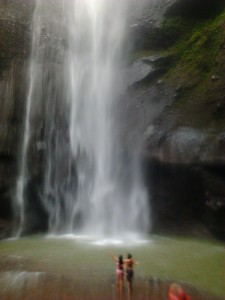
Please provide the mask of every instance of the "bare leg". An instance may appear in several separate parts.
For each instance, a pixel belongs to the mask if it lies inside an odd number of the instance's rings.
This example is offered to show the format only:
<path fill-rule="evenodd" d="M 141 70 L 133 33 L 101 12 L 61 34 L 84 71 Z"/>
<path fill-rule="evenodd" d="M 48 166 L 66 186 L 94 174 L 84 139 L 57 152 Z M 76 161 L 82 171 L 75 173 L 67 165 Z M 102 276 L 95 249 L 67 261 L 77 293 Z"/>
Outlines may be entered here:
<path fill-rule="evenodd" d="M 119 299 L 122 300 L 123 292 L 123 280 L 120 280 L 119 283 Z"/>
<path fill-rule="evenodd" d="M 118 299 L 121 300 L 122 300 L 123 288 L 123 280 L 119 279 L 117 279 L 117 291 Z"/>
<path fill-rule="evenodd" d="M 127 281 L 128 295 L 128 300 L 131 300 L 132 298 L 132 280 L 128 280 L 130 281 Z"/>

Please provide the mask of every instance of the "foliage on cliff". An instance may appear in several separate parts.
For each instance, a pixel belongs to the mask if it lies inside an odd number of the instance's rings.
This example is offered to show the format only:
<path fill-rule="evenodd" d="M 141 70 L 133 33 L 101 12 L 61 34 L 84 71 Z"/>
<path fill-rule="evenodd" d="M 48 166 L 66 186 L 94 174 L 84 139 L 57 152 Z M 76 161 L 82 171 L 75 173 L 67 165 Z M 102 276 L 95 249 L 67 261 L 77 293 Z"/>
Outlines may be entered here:
<path fill-rule="evenodd" d="M 155 161 L 156 166 L 149 178 L 153 206 L 152 210 L 159 216 L 154 225 L 157 231 L 164 219 L 167 229 L 174 221 L 177 225 L 177 216 L 180 215 L 182 220 L 186 220 L 186 224 L 192 220 L 195 224 L 199 222 L 205 226 L 215 237 L 225 240 L 224 221 L 225 204 L 224 183 L 225 178 L 224 165 L 225 135 L 224 125 L 225 107 L 225 2 L 220 0 L 211 1 L 207 0 L 177 0 L 167 13 L 163 23 L 157 31 L 158 35 L 156 43 L 152 40 L 153 49 L 143 49 L 149 51 L 145 56 L 150 56 L 154 50 L 158 56 L 173 57 L 172 63 L 165 65 L 165 71 L 161 79 L 156 78 L 154 83 L 169 85 L 174 94 L 173 99 L 159 116 L 153 121 L 154 127 L 154 132 L 148 140 L 148 157 Z M 197 211 L 199 215 L 195 215 Z"/>
<path fill-rule="evenodd" d="M 176 59 L 174 64 L 170 67 L 168 72 L 165 76 L 165 80 L 173 87 L 176 92 L 174 103 L 165 111 L 165 116 L 172 115 L 175 120 L 176 126 L 190 126 L 198 128 L 208 128 L 216 130 L 220 130 L 225 116 L 225 97 L 224 93 L 225 81 L 225 11 L 223 7 L 218 13 L 206 18 L 192 18 L 178 15 L 166 18 L 162 27 L 162 33 L 168 44 L 167 48 L 163 50 L 163 53 L 172 54 Z"/>

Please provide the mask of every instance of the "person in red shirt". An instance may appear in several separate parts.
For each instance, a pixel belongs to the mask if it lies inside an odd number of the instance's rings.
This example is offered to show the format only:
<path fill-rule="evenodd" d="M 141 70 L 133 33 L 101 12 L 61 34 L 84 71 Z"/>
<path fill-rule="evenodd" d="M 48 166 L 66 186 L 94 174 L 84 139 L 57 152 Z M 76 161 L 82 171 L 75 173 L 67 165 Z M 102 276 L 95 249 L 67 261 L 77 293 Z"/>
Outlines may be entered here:
<path fill-rule="evenodd" d="M 168 300 L 192 300 L 192 299 L 179 284 L 175 283 L 173 283 L 170 287 L 168 293 Z"/>

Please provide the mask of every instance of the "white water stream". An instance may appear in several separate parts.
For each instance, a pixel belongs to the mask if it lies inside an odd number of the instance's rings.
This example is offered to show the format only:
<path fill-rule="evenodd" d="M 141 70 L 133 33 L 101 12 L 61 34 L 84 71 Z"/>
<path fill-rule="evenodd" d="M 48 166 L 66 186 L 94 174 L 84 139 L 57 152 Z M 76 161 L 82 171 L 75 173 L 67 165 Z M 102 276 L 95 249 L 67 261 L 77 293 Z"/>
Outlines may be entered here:
<path fill-rule="evenodd" d="M 41 0 L 36 0 L 33 22 L 32 50 L 30 63 L 22 151 L 20 159 L 20 173 L 18 178 L 16 203 L 20 216 L 20 225 L 19 236 L 29 224 L 26 220 L 26 206 L 27 200 L 25 191 L 29 180 L 35 174 L 32 163 L 34 158 L 30 153 L 34 152 L 34 144 L 43 154 L 40 171 L 44 180 L 39 193 L 42 203 L 49 216 L 49 233 L 71 233 L 94 234 L 106 236 L 122 236 L 131 233 L 146 233 L 149 227 L 149 215 L 146 192 L 141 179 L 139 159 L 135 154 L 130 161 L 124 159 L 124 152 L 120 139 L 120 128 L 116 113 L 126 88 L 123 78 L 122 59 L 124 52 L 124 40 L 127 26 L 126 17 L 129 6 L 123 0 L 66 0 L 62 1 L 54 0 L 49 1 Z"/>

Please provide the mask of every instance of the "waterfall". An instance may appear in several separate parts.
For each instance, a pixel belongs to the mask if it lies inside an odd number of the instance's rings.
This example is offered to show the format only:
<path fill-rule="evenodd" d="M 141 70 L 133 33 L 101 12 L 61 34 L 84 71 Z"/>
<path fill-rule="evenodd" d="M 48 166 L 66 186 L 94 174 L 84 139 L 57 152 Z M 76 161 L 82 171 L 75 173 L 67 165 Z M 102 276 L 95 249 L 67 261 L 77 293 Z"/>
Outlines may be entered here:
<path fill-rule="evenodd" d="M 18 178 L 16 202 L 20 213 L 20 234 L 28 225 L 26 207 L 30 200 L 26 193 L 28 182 L 38 174 L 42 178 L 38 193 L 43 206 L 49 217 L 49 232 L 80 233 L 116 236 L 126 234 L 130 232 L 147 232 L 149 224 L 149 218 L 146 192 L 141 179 L 139 160 L 137 156 L 131 154 L 132 159 L 128 159 L 121 143 L 120 126 L 117 114 L 121 102 L 126 89 L 122 65 L 126 24 L 127 7 L 125 1 L 109 0 L 76 0 L 66 1 L 52 0 L 48 1 L 36 0 L 36 7 L 34 11 L 32 45 L 29 73 L 25 120 L 21 155 L 20 160 L 20 173 Z M 34 169 L 34 161 L 39 159 L 38 170 Z"/>
<path fill-rule="evenodd" d="M 25 119 L 23 133 L 22 149 L 21 152 L 19 166 L 20 164 L 20 173 L 17 181 L 16 192 L 16 214 L 19 219 L 19 225 L 17 235 L 20 236 L 24 228 L 25 217 L 24 200 L 24 189 L 26 185 L 28 176 L 27 171 L 27 154 L 29 146 L 30 136 L 31 132 L 30 123 L 31 109 L 32 99 L 34 95 L 34 90 L 37 79 L 35 69 L 36 71 L 36 62 L 35 60 L 38 56 L 38 47 L 40 35 L 40 26 L 35 26 L 40 23 L 37 19 L 38 17 L 37 8 L 38 10 L 38 4 L 34 12 L 33 27 L 32 50 L 32 57 L 29 68 L 28 75 L 28 89 L 26 102 Z"/>

